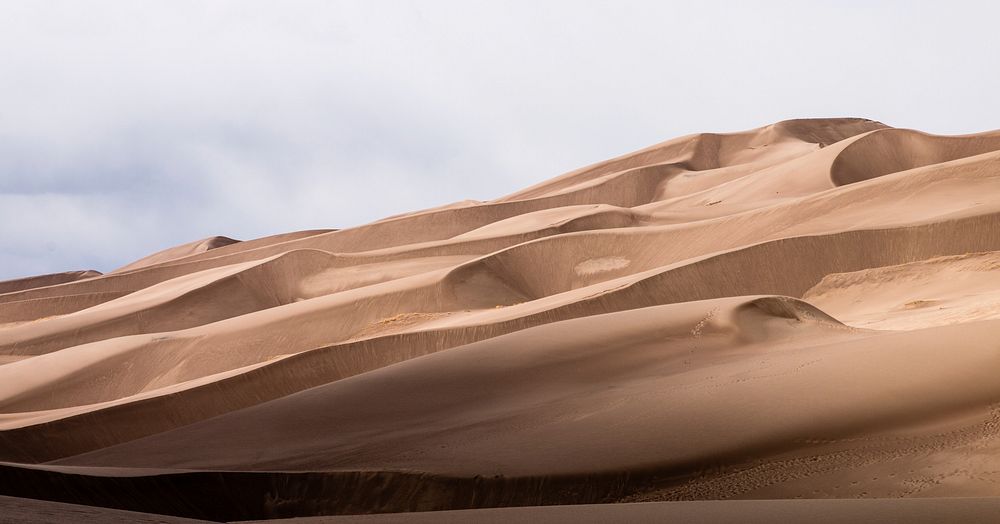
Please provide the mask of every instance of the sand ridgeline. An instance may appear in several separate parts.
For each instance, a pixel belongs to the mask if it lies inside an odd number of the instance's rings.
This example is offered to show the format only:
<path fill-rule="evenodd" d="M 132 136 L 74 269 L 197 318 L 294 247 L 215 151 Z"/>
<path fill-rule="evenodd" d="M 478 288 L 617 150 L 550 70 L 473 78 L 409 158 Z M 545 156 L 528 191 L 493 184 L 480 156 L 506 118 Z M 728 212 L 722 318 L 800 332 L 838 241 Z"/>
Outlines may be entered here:
<path fill-rule="evenodd" d="M 469 201 L 391 217 L 351 229 L 305 231 L 243 241 L 216 236 L 170 248 L 109 272 L 77 271 L 0 282 L 0 497 L 0 509 L 113 519 L 193 518 L 220 521 L 324 516 L 326 522 L 367 521 L 335 515 L 392 513 L 399 522 L 614 520 L 735 521 L 751 512 L 762 521 L 821 514 L 835 521 L 885 518 L 975 520 L 1000 505 L 1000 283 L 1000 145 L 1000 132 L 940 137 L 860 118 L 791 120 L 744 132 L 684 136 L 575 171 L 493 201 Z"/>

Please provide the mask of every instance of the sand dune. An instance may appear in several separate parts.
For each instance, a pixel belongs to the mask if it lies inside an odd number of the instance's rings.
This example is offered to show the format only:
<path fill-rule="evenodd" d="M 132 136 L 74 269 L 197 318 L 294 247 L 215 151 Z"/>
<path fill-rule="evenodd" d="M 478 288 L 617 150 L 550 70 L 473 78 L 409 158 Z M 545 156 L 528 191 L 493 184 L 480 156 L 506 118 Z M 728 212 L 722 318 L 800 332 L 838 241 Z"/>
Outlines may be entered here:
<path fill-rule="evenodd" d="M 148 287 L 114 300 L 71 314 L 51 319 L 39 325 L 6 330 L 0 334 L 0 349 L 13 354 L 40 354 L 67 347 L 134 334 L 176 331 L 324 295 L 350 288 L 352 278 L 337 274 L 334 278 L 335 255 L 317 250 L 294 250 L 270 258 L 241 264 L 234 264 L 188 274 Z"/>
<path fill-rule="evenodd" d="M 61 524 L 66 522 L 116 524 L 204 524 L 211 521 L 195 520 L 161 515 L 117 510 L 98 507 L 67 504 L 29 499 L 0 496 L 0 512 L 4 513 L 1 521 L 5 524 L 15 524 L 28 523 Z"/>
<path fill-rule="evenodd" d="M 666 512 L 711 522 L 748 512 L 783 519 L 814 512 L 852 519 L 859 516 L 949 515 L 971 520 L 995 505 L 1000 437 L 1000 389 L 993 373 L 1000 360 L 1000 199 L 1000 132 L 940 137 L 862 119 L 792 120 L 738 133 L 689 135 L 571 172 L 491 202 L 464 201 L 340 230 L 302 231 L 242 241 L 216 236 L 160 251 L 108 273 L 71 272 L 0 282 L 0 461 L 0 494 L 122 510 L 219 520 L 416 511 L 476 511 L 393 517 L 413 521 L 434 518 L 537 521 L 588 518 L 656 520 Z M 720 499 L 768 499 L 739 508 Z M 33 503 L 6 499 L 19 512 Z M 711 501 L 671 507 L 662 501 Z M 789 499 L 881 499 L 793 502 Z"/>
<path fill-rule="evenodd" d="M 851 273 L 835 273 L 829 275 L 804 294 L 806 299 L 854 325 L 879 329 L 912 329 L 936 325 L 953 324 L 1000 318 L 1000 252 L 992 251 L 932 258 L 905 264 L 873 268 Z"/>
<path fill-rule="evenodd" d="M 770 524 L 776 522 L 802 522 L 839 524 L 843 522 L 880 524 L 888 522 L 936 524 L 942 522 L 989 522 L 1000 510 L 1000 501 L 988 498 L 942 499 L 754 500 L 718 502 L 672 502 L 637 504 L 554 506 L 408 513 L 404 514 L 301 518 L 277 520 L 282 524 L 359 524 L 378 523 L 397 524 L 472 522 L 487 524 L 498 523 L 526 523 L 541 524 L 570 522 L 585 523 L 628 522 L 636 523 L 739 524 Z"/>
<path fill-rule="evenodd" d="M 220 236 L 215 236 L 169 248 L 145 257 L 120 268 L 115 270 L 115 272 L 121 272 L 164 263 L 169 262 L 185 257 L 239 242 L 238 240 Z"/>
<path fill-rule="evenodd" d="M 60 284 L 68 282 L 100 276 L 102 273 L 92 270 L 84 271 L 72 271 L 24 278 L 4 281 L 0 282 L 0 294 L 3 294 Z"/>

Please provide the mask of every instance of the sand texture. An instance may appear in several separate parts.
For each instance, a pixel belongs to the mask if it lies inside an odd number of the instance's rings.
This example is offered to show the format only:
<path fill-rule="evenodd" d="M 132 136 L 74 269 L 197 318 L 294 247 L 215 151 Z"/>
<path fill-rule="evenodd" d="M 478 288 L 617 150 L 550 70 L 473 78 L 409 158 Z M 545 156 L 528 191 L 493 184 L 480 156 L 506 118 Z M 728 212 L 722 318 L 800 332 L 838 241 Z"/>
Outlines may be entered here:
<path fill-rule="evenodd" d="M 564 522 L 980 521 L 1000 511 L 1000 313 L 1000 132 L 942 137 L 862 119 L 790 120 L 740 133 L 689 135 L 574 171 L 493 201 L 468 201 L 396 216 L 350 229 L 305 231 L 243 241 L 217 236 L 167 249 L 109 272 L 75 271 L 0 282 L 0 496 L 12 522 L 106 519 L 184 518 L 226 521 L 286 518 L 299 522 Z"/>

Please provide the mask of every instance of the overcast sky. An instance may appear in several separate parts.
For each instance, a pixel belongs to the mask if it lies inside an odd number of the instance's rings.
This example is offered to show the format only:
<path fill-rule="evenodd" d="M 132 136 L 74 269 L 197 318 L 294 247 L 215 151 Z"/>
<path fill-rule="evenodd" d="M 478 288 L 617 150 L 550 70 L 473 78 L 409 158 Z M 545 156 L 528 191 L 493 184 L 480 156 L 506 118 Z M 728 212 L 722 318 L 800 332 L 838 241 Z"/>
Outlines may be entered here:
<path fill-rule="evenodd" d="M 215 234 L 244 239 L 301 229 L 353 226 L 393 214 L 466 199 L 487 200 L 587 164 L 690 132 L 741 130 L 795 117 L 860 116 L 936 133 L 955 134 L 1000 128 L 1000 10 L 995 2 L 739 2 L 509 1 L 177 1 L 56 2 L 0 0 L 0 279 L 74 269 L 110 270 L 162 248 Z"/>

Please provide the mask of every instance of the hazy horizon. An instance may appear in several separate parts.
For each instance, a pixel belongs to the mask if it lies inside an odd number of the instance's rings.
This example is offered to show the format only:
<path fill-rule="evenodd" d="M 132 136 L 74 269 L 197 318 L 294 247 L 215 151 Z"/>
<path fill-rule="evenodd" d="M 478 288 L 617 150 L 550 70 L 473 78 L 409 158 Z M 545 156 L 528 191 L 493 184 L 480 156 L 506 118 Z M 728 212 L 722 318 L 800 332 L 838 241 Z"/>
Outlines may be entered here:
<path fill-rule="evenodd" d="M 160 249 L 214 235 L 245 239 L 302 229 L 351 227 L 387 216 L 466 199 L 489 200 L 581 166 L 689 133 L 738 131 L 792 118 L 854 116 L 943 135 L 996 129 L 1000 74 L 993 65 L 1000 40 L 991 27 L 1000 8 L 988 2 L 957 2 L 945 8 L 931 2 L 725 3 L 596 2 L 506 3 L 468 2 L 118 2 L 6 2 L 0 5 L 0 97 L 0 279 L 79 269 L 108 271 Z"/>

